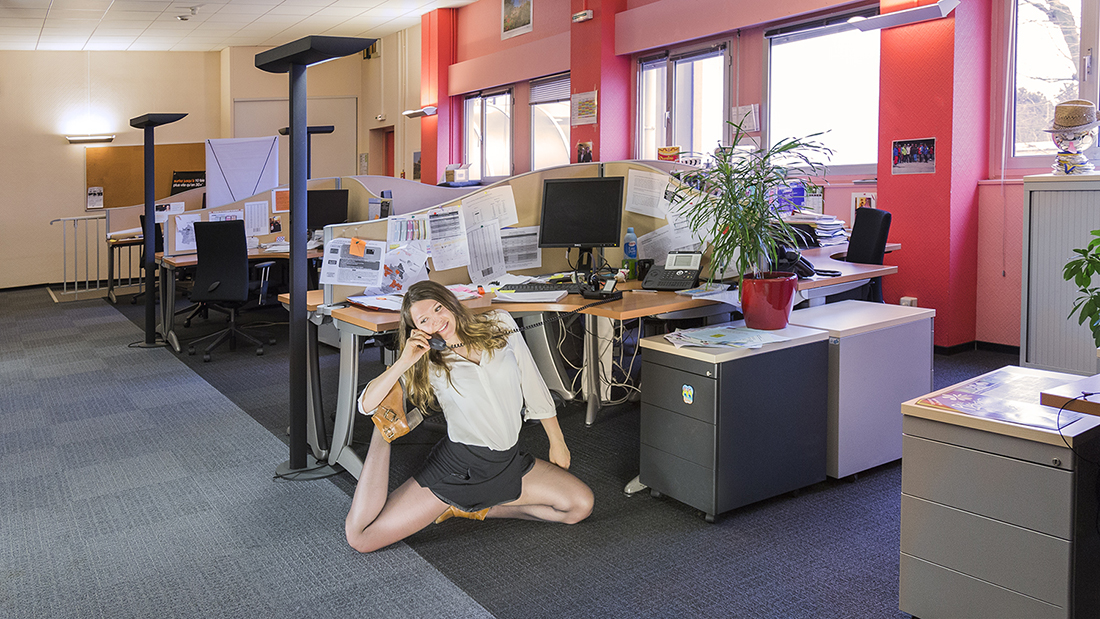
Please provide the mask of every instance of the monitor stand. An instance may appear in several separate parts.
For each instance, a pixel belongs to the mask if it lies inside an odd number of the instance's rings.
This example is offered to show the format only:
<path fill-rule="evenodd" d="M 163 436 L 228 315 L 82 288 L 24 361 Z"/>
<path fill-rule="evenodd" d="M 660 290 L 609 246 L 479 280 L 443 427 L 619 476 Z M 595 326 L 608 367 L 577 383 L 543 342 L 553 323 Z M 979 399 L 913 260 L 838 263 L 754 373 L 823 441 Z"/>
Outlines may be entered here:
<path fill-rule="evenodd" d="M 579 254 L 575 271 L 578 281 L 588 282 L 593 273 L 597 272 L 598 267 L 594 266 L 594 249 L 590 247 L 580 247 Z"/>

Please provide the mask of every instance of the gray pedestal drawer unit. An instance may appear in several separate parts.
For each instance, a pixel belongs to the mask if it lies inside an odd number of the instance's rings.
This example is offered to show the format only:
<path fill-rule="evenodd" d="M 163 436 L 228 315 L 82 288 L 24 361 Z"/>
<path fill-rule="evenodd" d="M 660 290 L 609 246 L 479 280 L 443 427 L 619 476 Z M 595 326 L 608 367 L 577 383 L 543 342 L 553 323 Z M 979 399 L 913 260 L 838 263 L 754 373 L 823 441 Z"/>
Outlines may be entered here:
<path fill-rule="evenodd" d="M 717 514 L 825 480 L 826 411 L 828 355 L 827 332 L 790 325 L 778 332 L 791 340 L 767 345 L 759 349 L 675 348 L 660 336 L 642 339 L 642 382 L 640 480 L 657 495 L 664 494 L 703 511 L 710 522 Z"/>

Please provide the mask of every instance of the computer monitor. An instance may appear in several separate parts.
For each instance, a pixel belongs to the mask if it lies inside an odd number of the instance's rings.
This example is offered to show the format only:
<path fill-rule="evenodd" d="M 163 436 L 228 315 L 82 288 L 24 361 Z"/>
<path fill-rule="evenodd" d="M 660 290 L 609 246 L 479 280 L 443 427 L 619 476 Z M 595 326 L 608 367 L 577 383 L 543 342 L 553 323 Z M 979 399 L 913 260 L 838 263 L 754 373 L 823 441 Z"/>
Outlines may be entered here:
<path fill-rule="evenodd" d="M 306 228 L 310 230 L 319 230 L 329 224 L 346 223 L 348 216 L 348 189 L 312 189 L 307 191 L 307 223 Z"/>
<path fill-rule="evenodd" d="M 589 273 L 594 270 L 592 262 L 592 249 L 600 247 L 619 247 L 621 242 L 621 223 L 623 207 L 624 177 L 613 177 L 545 179 L 544 183 L 539 238 L 539 246 L 543 248 L 579 248 L 581 252 L 577 267 L 577 271 Z"/>

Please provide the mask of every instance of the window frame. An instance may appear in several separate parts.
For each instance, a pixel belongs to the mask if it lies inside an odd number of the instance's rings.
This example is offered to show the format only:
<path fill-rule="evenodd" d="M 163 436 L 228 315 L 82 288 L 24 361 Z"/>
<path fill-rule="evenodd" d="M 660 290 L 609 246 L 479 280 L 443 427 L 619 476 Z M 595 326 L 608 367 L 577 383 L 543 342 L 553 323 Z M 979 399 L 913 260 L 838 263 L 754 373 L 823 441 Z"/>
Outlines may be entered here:
<path fill-rule="evenodd" d="M 530 171 L 547 168 L 535 168 L 536 155 L 535 150 L 537 144 L 534 133 L 535 129 L 534 115 L 533 110 L 538 105 L 564 102 L 569 103 L 571 99 L 570 94 L 570 72 L 566 72 L 530 80 L 529 84 L 531 94 L 528 101 L 528 109 L 531 117 L 529 122 L 530 142 Z M 556 98 L 536 99 L 534 94 L 537 86 L 543 84 L 549 85 L 564 80 L 564 95 Z M 566 165 L 571 161 L 570 150 L 570 136 L 567 131 L 566 138 Z"/>
<path fill-rule="evenodd" d="M 843 25 L 850 19 L 857 16 L 868 17 L 879 13 L 878 4 L 834 12 L 815 19 L 789 22 L 767 30 L 764 34 L 763 41 L 764 47 L 763 54 L 764 62 L 761 104 L 760 138 L 762 146 L 772 144 L 771 113 L 772 97 L 771 93 L 772 77 L 772 40 L 781 37 L 796 36 L 801 32 L 804 38 L 815 36 L 823 36 L 855 28 Z M 877 176 L 881 136 L 875 139 L 875 161 L 863 164 L 825 165 L 826 176 Z M 813 30 L 828 28 L 817 35 L 813 35 Z M 802 136 L 782 136 L 786 137 L 804 137 Z"/>
<path fill-rule="evenodd" d="M 635 100 L 634 155 L 636 159 L 643 159 L 642 147 L 644 130 L 640 112 L 643 108 L 643 95 L 642 80 L 646 66 L 663 61 L 665 74 L 665 87 L 664 132 L 663 145 L 671 145 L 673 138 L 673 119 L 676 113 L 675 106 L 676 63 L 680 61 L 716 55 L 721 56 L 723 64 L 722 108 L 722 144 L 728 144 L 731 137 L 731 132 L 728 122 L 731 118 L 732 60 L 731 52 L 732 42 L 728 37 L 703 43 L 696 43 L 638 55 L 635 59 Z M 690 151 L 680 151 L 685 154 Z"/>
<path fill-rule="evenodd" d="M 468 104 L 473 99 L 481 99 L 479 125 L 482 129 L 482 135 L 480 147 L 479 178 L 470 180 L 488 180 L 492 182 L 514 175 L 515 165 L 514 157 L 515 139 L 515 122 L 516 100 L 513 85 L 468 93 L 462 97 L 463 113 L 463 128 L 462 132 L 463 146 L 463 164 L 472 165 L 470 160 L 469 123 Z M 510 100 L 510 106 L 511 112 L 508 118 L 508 162 L 509 174 L 501 176 L 487 176 L 483 173 L 487 170 L 484 133 L 486 125 L 486 117 L 487 107 L 484 100 L 496 96 L 507 95 Z"/>
<path fill-rule="evenodd" d="M 1001 29 L 993 38 L 994 56 L 999 58 L 1000 71 L 991 78 L 992 101 L 1000 103 L 993 106 L 994 129 L 991 133 L 990 176 L 994 178 L 1009 174 L 1019 175 L 1025 171 L 1038 170 L 1049 170 L 1053 160 L 1053 154 L 1015 155 L 1015 77 L 1017 0 L 1005 0 L 994 4 L 994 22 L 1000 24 Z M 1100 13 L 1100 0 L 1082 0 L 1078 65 L 1078 98 L 1096 102 L 1100 94 Z M 1100 143 L 1084 152 L 1090 160 L 1100 159 Z M 1082 69 L 1085 57 L 1091 57 L 1091 71 L 1085 73 Z"/>

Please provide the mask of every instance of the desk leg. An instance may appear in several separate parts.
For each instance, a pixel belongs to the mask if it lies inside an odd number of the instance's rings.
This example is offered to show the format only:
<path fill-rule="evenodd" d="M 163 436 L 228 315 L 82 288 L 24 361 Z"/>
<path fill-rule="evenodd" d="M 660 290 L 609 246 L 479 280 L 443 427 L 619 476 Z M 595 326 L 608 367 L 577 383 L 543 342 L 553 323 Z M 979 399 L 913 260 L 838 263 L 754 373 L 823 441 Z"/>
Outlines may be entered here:
<path fill-rule="evenodd" d="M 114 245 L 108 246 L 107 267 L 107 273 L 108 277 L 107 288 L 107 296 L 111 303 L 117 304 L 117 299 L 114 291 L 115 283 L 115 252 L 120 251 L 120 247 Z"/>
<path fill-rule="evenodd" d="M 160 271 L 160 293 L 162 313 L 161 330 L 165 341 L 177 354 L 182 351 L 174 329 L 175 309 L 175 269 L 162 264 Z"/>
<path fill-rule="evenodd" d="M 325 317 L 311 316 L 307 326 L 307 363 L 306 367 L 307 377 L 307 442 L 311 447 L 315 458 L 319 461 L 325 461 L 329 453 L 327 434 L 324 430 L 325 426 L 320 385 L 318 346 L 318 324 L 313 320 L 321 320 Z"/>
<path fill-rule="evenodd" d="M 587 354 L 587 380 L 588 388 L 587 407 L 585 421 L 586 426 L 592 426 L 600 406 L 600 367 L 598 326 L 598 317 L 591 314 L 585 314 L 585 332 L 584 341 Z"/>
<path fill-rule="evenodd" d="M 338 397 L 332 443 L 328 461 L 330 465 L 339 465 L 358 479 L 362 470 L 363 460 L 350 448 L 356 413 L 356 394 L 358 375 L 360 337 L 348 329 L 340 329 L 340 368 Z"/>

